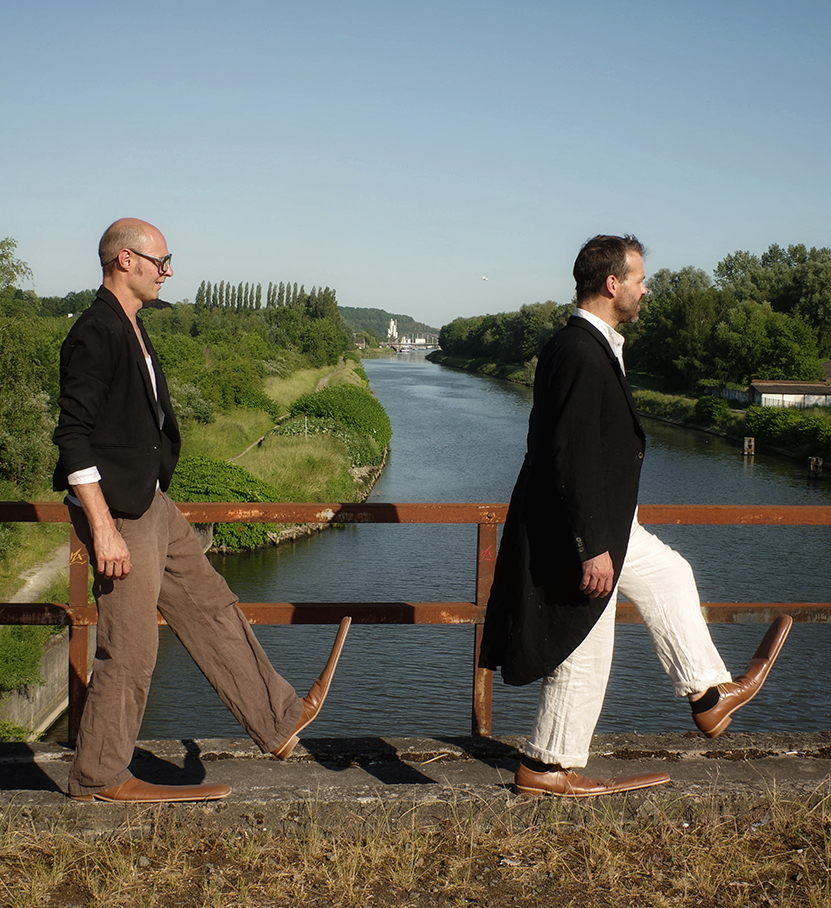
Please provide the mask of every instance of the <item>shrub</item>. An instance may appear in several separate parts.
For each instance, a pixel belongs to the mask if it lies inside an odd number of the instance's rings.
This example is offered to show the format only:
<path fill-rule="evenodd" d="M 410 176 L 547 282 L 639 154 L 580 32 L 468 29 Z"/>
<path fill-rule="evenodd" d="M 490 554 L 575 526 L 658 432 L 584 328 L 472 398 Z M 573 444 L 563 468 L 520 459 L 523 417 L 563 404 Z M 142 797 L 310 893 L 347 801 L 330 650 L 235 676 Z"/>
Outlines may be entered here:
<path fill-rule="evenodd" d="M 683 421 L 692 420 L 695 406 L 694 402 L 688 398 L 683 396 L 667 394 L 655 391 L 638 389 L 632 392 L 640 413 Z"/>
<path fill-rule="evenodd" d="M 172 407 L 179 421 L 183 423 L 190 421 L 209 424 L 215 421 L 215 408 L 213 403 L 205 398 L 199 388 L 194 384 L 183 382 L 173 378 L 168 383 Z"/>
<path fill-rule="evenodd" d="M 302 396 L 291 405 L 290 412 L 292 416 L 304 415 L 332 419 L 369 436 L 375 440 L 382 451 L 389 443 L 392 434 L 389 419 L 384 409 L 374 396 L 368 390 L 352 385 L 340 385 Z"/>
<path fill-rule="evenodd" d="M 11 626 L 4 628 L 0 638 L 0 691 L 14 691 L 25 685 L 42 683 L 40 671 L 44 643 L 51 633 L 51 629 L 46 627 Z"/>
<path fill-rule="evenodd" d="M 248 409 L 261 410 L 268 414 L 275 422 L 283 415 L 283 411 L 279 404 L 263 392 L 253 389 L 249 389 L 242 394 L 239 401 L 239 406 Z"/>
<path fill-rule="evenodd" d="M 729 408 L 728 400 L 710 395 L 706 395 L 699 398 L 696 402 L 694 412 L 695 416 L 704 425 L 712 425 L 718 423 Z"/>
<path fill-rule="evenodd" d="M 251 391 L 262 391 L 264 370 L 259 362 L 249 361 L 226 350 L 219 351 L 212 366 L 201 373 L 197 384 L 204 397 L 212 401 L 219 409 L 226 410 L 238 405 L 244 396 Z"/>
<path fill-rule="evenodd" d="M 787 408 L 765 407 L 754 405 L 747 409 L 745 422 L 746 434 L 754 436 L 763 442 L 786 448 L 800 454 L 815 456 L 831 456 L 831 414 Z"/>
<path fill-rule="evenodd" d="M 333 419 L 316 417 L 304 417 L 298 416 L 287 421 L 275 429 L 273 434 L 285 436 L 319 435 L 324 434 L 337 438 L 345 444 L 351 465 L 357 467 L 379 465 L 383 459 L 383 451 L 374 438 L 354 430 Z"/>
<path fill-rule="evenodd" d="M 276 489 L 253 476 L 242 467 L 209 457 L 196 456 L 182 459 L 178 466 L 169 490 L 170 497 L 175 501 L 186 502 L 273 502 L 277 500 Z M 268 533 L 274 530 L 274 524 L 259 523 L 253 524 L 221 523 L 214 526 L 214 545 L 231 549 L 245 549 L 254 548 L 268 542 Z"/>

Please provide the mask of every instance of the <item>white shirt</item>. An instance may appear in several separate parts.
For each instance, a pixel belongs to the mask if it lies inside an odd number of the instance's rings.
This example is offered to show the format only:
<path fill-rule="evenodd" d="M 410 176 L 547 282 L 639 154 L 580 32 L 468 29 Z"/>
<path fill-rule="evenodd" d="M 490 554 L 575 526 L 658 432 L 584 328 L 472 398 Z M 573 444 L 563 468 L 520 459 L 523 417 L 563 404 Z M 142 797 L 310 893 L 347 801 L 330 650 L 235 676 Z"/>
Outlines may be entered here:
<path fill-rule="evenodd" d="M 574 315 L 585 319 L 602 333 L 609 343 L 613 352 L 618 360 L 624 375 L 625 373 L 625 368 L 623 360 L 623 346 L 626 338 L 605 321 L 593 313 L 581 308 L 576 307 L 573 313 Z"/>

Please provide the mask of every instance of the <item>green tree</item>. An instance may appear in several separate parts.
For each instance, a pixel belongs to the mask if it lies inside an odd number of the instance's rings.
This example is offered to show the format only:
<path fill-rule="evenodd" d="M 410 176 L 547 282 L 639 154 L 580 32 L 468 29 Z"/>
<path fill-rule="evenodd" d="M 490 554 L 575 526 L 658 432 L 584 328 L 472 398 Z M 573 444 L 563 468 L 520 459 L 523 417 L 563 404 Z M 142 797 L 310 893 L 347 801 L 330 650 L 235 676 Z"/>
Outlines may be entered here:
<path fill-rule="evenodd" d="M 33 273 L 27 264 L 15 256 L 15 251 L 18 245 L 16 240 L 11 237 L 6 237 L 0 241 L 0 302 L 5 302 L 6 298 L 10 298 L 12 292 L 23 281 L 32 279 Z"/>
<path fill-rule="evenodd" d="M 725 382 L 748 384 L 752 379 L 769 380 L 797 380 L 814 381 L 819 379 L 822 371 L 815 337 L 811 329 L 801 318 L 773 310 L 770 304 L 746 300 L 728 310 L 713 332 L 713 365 L 710 376 Z"/>

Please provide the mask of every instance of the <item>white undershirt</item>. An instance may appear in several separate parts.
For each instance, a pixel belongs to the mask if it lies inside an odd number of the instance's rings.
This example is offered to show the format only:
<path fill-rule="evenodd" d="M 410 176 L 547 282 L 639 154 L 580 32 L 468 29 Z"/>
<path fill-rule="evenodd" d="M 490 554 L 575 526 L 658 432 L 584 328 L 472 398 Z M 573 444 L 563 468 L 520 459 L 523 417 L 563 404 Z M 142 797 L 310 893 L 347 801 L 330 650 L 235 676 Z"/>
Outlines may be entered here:
<path fill-rule="evenodd" d="M 582 308 L 576 307 L 573 314 L 586 320 L 601 332 L 608 341 L 614 354 L 619 362 L 622 371 L 625 375 L 625 368 L 623 360 L 623 346 L 625 342 L 625 338 L 610 325 L 598 316 Z"/>

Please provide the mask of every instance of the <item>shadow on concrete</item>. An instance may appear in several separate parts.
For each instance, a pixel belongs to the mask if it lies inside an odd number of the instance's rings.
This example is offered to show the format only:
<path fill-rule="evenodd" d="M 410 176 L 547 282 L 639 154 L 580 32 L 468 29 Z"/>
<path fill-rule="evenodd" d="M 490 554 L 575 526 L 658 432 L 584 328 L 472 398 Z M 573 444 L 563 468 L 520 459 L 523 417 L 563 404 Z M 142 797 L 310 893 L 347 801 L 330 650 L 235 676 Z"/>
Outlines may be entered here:
<path fill-rule="evenodd" d="M 318 762 L 336 770 L 357 766 L 385 785 L 418 784 L 434 784 L 433 780 L 416 769 L 413 765 L 402 760 L 395 745 L 388 742 L 382 738 L 369 736 L 357 738 L 310 739 L 303 742 L 305 748 Z"/>
<path fill-rule="evenodd" d="M 0 790 L 23 790 L 59 792 L 63 790 L 36 760 L 35 751 L 26 743 L 9 742 L 2 745 L 0 764 Z M 71 752 L 67 752 L 66 760 L 71 759 Z"/>
<path fill-rule="evenodd" d="M 180 785 L 201 784 L 207 775 L 201 760 L 201 750 L 197 742 L 191 739 L 181 739 L 185 752 L 182 766 L 160 757 L 151 751 L 136 746 L 129 768 L 133 775 L 142 780 L 153 784 Z"/>

